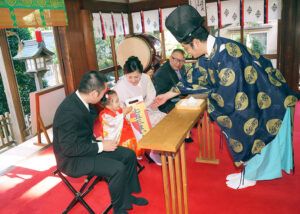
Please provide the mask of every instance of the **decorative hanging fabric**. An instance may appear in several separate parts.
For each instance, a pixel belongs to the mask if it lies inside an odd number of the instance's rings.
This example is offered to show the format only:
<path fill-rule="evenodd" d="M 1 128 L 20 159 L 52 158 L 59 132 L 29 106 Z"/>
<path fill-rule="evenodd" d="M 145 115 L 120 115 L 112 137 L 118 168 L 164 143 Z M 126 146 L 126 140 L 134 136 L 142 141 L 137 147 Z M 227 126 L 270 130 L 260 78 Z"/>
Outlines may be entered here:
<path fill-rule="evenodd" d="M 171 7 L 173 8 L 166 8 L 162 9 L 162 30 L 167 29 L 165 25 L 165 21 L 168 16 L 169 16 L 172 11 L 176 9 L 176 7 Z"/>
<path fill-rule="evenodd" d="M 93 19 L 93 23 L 94 37 L 97 38 L 101 38 L 103 37 L 102 32 L 102 30 L 100 18 L 100 14 L 98 13 L 93 13 L 92 15 Z"/>
<path fill-rule="evenodd" d="M 217 27 L 218 25 L 218 9 L 217 2 L 212 2 L 214 3 L 208 3 L 206 4 L 207 14 L 207 26 L 213 26 Z"/>
<path fill-rule="evenodd" d="M 268 19 L 271 20 L 276 20 L 281 19 L 282 4 L 281 0 L 268 0 Z"/>
<path fill-rule="evenodd" d="M 250 22 L 259 23 L 263 23 L 264 21 L 264 0 L 245 0 L 244 3 L 244 22 Z"/>
<path fill-rule="evenodd" d="M 221 5 L 222 23 L 220 23 L 224 26 L 225 25 L 232 24 L 236 25 L 240 23 L 240 4 L 239 0 L 230 0 L 226 1 L 223 1 L 221 2 L 222 6 Z"/>
<path fill-rule="evenodd" d="M 138 34 L 141 33 L 142 33 L 142 26 L 141 17 L 141 13 L 139 12 L 135 12 L 131 14 L 132 18 L 133 26 L 133 32 Z"/>
<path fill-rule="evenodd" d="M 103 32 L 106 34 L 103 33 L 103 37 L 104 37 L 104 34 L 106 38 L 106 36 L 114 36 L 114 31 L 112 18 L 111 13 L 101 13 L 101 18 L 102 16 L 101 22 L 102 20 L 102 25 L 104 28 Z"/>
<path fill-rule="evenodd" d="M 57 0 L 53 1 L 47 0 L 33 0 L 29 1 L 21 0 L 0 0 L 0 29 L 5 28 L 13 28 L 20 27 L 18 28 L 33 27 L 58 26 L 67 26 L 67 16 L 66 14 L 64 0 Z"/>
<path fill-rule="evenodd" d="M 124 13 L 122 13 L 122 20 L 123 24 L 124 36 L 128 35 L 129 33 L 129 27 L 128 14 Z"/>
<path fill-rule="evenodd" d="M 145 32 L 150 32 L 159 31 L 159 14 L 158 10 L 152 10 L 148 11 L 144 11 L 144 20 Z"/>
<path fill-rule="evenodd" d="M 114 20 L 114 24 L 115 28 L 116 36 L 123 35 L 124 35 L 123 23 L 122 19 L 122 15 L 118 13 L 114 13 L 113 16 Z"/>
<path fill-rule="evenodd" d="M 206 9 L 205 0 L 189 0 L 189 5 L 193 6 L 199 13 L 202 16 L 206 16 Z"/>

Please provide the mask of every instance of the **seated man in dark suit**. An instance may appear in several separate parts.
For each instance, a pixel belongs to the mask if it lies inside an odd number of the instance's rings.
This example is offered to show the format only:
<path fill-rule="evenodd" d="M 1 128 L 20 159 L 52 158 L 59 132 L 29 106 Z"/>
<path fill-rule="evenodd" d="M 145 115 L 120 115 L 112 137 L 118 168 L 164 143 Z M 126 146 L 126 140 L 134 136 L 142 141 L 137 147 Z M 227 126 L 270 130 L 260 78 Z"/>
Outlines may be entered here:
<path fill-rule="evenodd" d="M 186 80 L 186 73 L 184 65 L 185 60 L 184 55 L 184 51 L 180 49 L 174 49 L 168 61 L 165 62 L 155 73 L 153 79 L 154 84 L 157 94 L 158 95 L 163 94 L 170 91 L 173 87 L 174 89 L 180 80 Z M 175 106 L 175 105 L 179 100 L 178 96 L 169 100 L 164 104 L 160 106 L 159 105 L 159 110 L 166 113 L 170 112 Z"/>
<path fill-rule="evenodd" d="M 84 74 L 77 91 L 65 98 L 58 108 L 55 115 L 53 125 L 53 146 L 58 169 L 69 176 L 76 177 L 87 175 L 99 176 L 107 178 L 108 182 L 111 199 L 115 214 L 125 214 L 127 209 L 132 209 L 132 204 L 141 205 L 149 204 L 147 200 L 143 198 L 138 198 L 130 194 L 141 191 L 140 185 L 137 173 L 137 163 L 135 154 L 132 150 L 122 147 L 118 147 L 116 141 L 110 141 L 96 142 L 93 133 L 93 129 L 94 119 L 98 116 L 90 104 L 97 104 L 103 96 L 107 88 L 106 79 L 99 71 L 92 71 Z"/>

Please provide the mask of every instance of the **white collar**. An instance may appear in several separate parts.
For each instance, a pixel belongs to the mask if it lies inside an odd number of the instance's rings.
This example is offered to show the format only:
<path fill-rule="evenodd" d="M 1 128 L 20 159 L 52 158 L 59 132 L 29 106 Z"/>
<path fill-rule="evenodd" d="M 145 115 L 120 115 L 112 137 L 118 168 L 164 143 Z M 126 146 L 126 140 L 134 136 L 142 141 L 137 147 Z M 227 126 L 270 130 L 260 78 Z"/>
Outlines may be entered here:
<path fill-rule="evenodd" d="M 79 91 L 77 89 L 76 92 L 75 92 L 78 97 L 83 103 L 88 110 L 89 110 L 89 104 L 83 100 L 81 96 L 80 95 Z"/>
<path fill-rule="evenodd" d="M 208 35 L 207 42 L 207 55 L 206 53 L 205 57 L 209 57 L 211 54 L 212 53 L 216 38 L 210 35 Z"/>

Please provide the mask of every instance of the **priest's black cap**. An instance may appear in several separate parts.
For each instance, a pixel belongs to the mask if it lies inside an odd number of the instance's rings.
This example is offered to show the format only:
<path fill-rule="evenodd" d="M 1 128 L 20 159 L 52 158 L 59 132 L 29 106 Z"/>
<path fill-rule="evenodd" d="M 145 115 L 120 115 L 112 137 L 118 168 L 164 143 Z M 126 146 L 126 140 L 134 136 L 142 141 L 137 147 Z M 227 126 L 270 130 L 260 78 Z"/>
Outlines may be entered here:
<path fill-rule="evenodd" d="M 202 28 L 204 28 L 202 25 L 204 21 L 204 20 L 195 8 L 189 5 L 184 5 L 177 7 L 167 18 L 165 24 L 167 28 L 180 43 L 184 43 L 190 40 L 191 35 L 196 31 Z"/>

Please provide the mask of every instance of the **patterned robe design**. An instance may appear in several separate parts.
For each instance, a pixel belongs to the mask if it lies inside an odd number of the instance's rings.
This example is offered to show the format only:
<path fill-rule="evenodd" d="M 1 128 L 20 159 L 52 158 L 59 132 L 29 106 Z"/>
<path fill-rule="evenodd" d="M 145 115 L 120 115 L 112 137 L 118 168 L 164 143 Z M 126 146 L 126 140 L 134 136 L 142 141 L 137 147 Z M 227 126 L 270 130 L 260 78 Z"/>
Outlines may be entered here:
<path fill-rule="evenodd" d="M 96 123 L 94 129 L 94 133 L 96 138 L 101 138 L 104 140 L 114 140 L 118 141 L 120 146 L 126 147 L 133 150 L 136 154 L 137 156 L 141 156 L 142 150 L 138 148 L 137 142 L 135 136 L 129 123 L 124 116 L 121 108 L 116 112 L 114 112 L 107 108 L 105 108 L 100 112 L 99 117 L 99 122 L 101 123 Z"/>
<path fill-rule="evenodd" d="M 281 72 L 277 69 L 273 68 L 270 61 L 237 42 L 225 38 L 217 37 L 214 46 L 212 53 L 207 57 L 200 57 L 193 70 L 188 76 L 188 81 L 178 85 L 178 90 L 186 92 L 187 90 L 191 93 L 208 93 L 208 111 L 212 119 L 216 121 L 222 130 L 227 136 L 227 143 L 236 165 L 240 165 L 242 160 L 244 163 L 256 154 L 260 153 L 262 148 L 274 139 L 279 130 L 287 108 L 295 105 L 298 95 L 290 90 Z"/>

